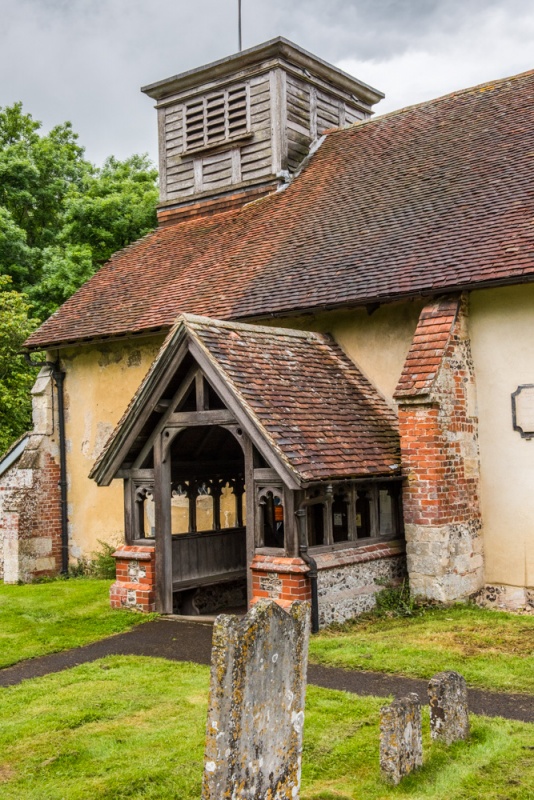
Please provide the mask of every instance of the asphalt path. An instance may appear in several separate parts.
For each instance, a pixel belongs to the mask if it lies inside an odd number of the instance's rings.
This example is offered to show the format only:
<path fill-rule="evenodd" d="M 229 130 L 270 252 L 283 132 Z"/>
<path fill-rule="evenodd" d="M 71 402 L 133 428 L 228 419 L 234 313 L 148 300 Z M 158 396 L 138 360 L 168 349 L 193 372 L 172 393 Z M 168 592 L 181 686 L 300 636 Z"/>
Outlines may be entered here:
<path fill-rule="evenodd" d="M 25 680 L 58 672 L 111 655 L 132 655 L 156 657 L 210 665 L 211 652 L 212 622 L 165 618 L 138 625 L 128 632 L 106 638 L 85 646 L 58 653 L 27 660 L 0 670 L 0 687 L 6 687 L 18 684 Z M 388 674 L 354 670 L 347 670 L 310 664 L 308 671 L 308 682 L 313 685 L 363 695 L 385 697 L 399 697 L 414 691 L 423 703 L 427 702 L 427 681 Z M 534 696 L 525 694 L 509 694 L 470 689 L 468 694 L 470 711 L 476 714 L 534 723 Z"/>

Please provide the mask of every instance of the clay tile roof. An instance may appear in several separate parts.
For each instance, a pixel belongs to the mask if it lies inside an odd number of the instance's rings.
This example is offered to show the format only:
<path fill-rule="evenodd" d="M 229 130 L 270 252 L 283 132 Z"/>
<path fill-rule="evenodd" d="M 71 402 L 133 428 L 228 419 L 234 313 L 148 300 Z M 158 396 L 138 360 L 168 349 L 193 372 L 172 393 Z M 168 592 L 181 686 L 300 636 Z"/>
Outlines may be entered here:
<path fill-rule="evenodd" d="M 97 337 L 122 335 L 170 327 L 179 313 L 188 312 L 223 319 L 248 319 L 303 310 L 379 302 L 420 294 L 433 294 L 491 284 L 534 281 L 534 71 L 456 93 L 330 133 L 289 188 L 237 210 L 192 220 L 159 229 L 117 254 L 28 340 L 28 346 L 35 347 Z"/>
<path fill-rule="evenodd" d="M 442 298 L 425 306 L 422 310 L 406 361 L 394 395 L 396 399 L 407 397 L 415 397 L 429 394 L 446 350 L 453 329 L 460 303 L 459 299 L 451 298 Z"/>
<path fill-rule="evenodd" d="M 168 337 L 150 371 L 91 474 L 99 480 L 99 464 L 109 460 L 115 441 L 121 441 L 121 430 L 141 411 L 137 398 L 147 397 L 146 383 L 161 380 L 159 364 L 169 363 L 169 354 L 183 338 L 183 328 L 216 372 L 243 412 L 244 417 L 260 434 L 278 460 L 286 466 L 299 482 L 356 477 L 398 475 L 400 460 L 396 417 L 383 398 L 333 340 L 327 335 L 270 327 L 224 322 L 184 315 Z"/>

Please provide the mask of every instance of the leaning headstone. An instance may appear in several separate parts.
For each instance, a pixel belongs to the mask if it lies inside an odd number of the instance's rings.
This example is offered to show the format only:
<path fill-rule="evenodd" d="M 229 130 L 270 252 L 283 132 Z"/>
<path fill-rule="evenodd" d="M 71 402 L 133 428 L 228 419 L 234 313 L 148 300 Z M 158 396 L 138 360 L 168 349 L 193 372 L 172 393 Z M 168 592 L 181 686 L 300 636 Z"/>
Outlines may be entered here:
<path fill-rule="evenodd" d="M 434 675 L 428 684 L 428 691 L 430 710 L 430 726 L 432 739 L 442 741 L 446 744 L 450 744 L 457 740 L 468 738 L 470 730 L 469 725 L 467 691 L 466 680 L 458 673 L 451 670 Z"/>
<path fill-rule="evenodd" d="M 214 624 L 209 707 L 207 726 L 202 800 L 221 800 L 226 797 L 236 800 L 253 800 L 267 798 L 274 800 L 299 800 L 308 645 L 310 629 L 310 604 L 296 602 L 286 611 L 273 601 L 258 602 L 244 618 L 220 615 Z"/>
<path fill-rule="evenodd" d="M 380 727 L 380 769 L 384 778 L 395 785 L 399 783 L 403 777 L 422 765 L 422 723 L 421 706 L 417 695 L 412 693 L 405 697 L 395 700 L 391 705 L 381 708 Z"/>

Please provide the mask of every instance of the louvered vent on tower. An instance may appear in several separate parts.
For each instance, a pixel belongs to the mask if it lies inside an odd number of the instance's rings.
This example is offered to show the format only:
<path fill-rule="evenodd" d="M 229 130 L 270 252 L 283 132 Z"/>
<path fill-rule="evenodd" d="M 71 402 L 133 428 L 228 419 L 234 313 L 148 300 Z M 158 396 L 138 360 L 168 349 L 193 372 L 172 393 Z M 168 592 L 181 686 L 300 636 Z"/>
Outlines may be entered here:
<path fill-rule="evenodd" d="M 325 130 L 337 126 L 346 126 L 369 116 L 372 106 L 383 95 L 281 37 L 254 48 L 144 88 L 147 94 L 156 99 L 159 117 L 161 202 L 159 210 L 160 223 L 165 224 L 187 213 L 212 213 L 215 208 L 235 207 L 276 189 L 296 170 L 312 144 Z"/>
<path fill-rule="evenodd" d="M 208 95 L 185 105 L 185 130 L 186 150 L 190 151 L 197 148 L 220 143 L 246 133 L 248 129 L 248 111 L 249 107 L 246 86 L 242 85 Z"/>

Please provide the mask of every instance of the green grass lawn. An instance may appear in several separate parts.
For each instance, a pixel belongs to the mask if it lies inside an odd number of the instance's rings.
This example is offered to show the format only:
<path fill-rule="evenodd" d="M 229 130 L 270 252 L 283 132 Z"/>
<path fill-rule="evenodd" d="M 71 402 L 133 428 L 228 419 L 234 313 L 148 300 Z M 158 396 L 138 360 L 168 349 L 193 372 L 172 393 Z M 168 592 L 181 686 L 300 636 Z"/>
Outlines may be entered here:
<path fill-rule="evenodd" d="M 427 679 L 441 670 L 455 670 L 463 674 L 469 685 L 498 691 L 523 692 L 534 692 L 534 616 L 521 616 L 459 604 L 448 608 L 429 608 L 412 617 L 404 618 L 367 615 L 344 625 L 331 628 L 313 637 L 310 644 L 310 659 L 316 662 L 337 667 L 394 673 Z"/>
<path fill-rule="evenodd" d="M 455 669 L 465 676 L 470 685 L 497 691 L 534 692 L 534 618 L 481 609 L 467 605 L 457 605 L 449 608 L 429 608 L 412 617 L 384 617 L 365 615 L 352 622 L 326 630 L 313 637 L 310 644 L 310 659 L 319 663 L 351 669 L 387 672 L 425 678 L 445 669 Z M 146 615 L 110 609 L 108 594 L 110 581 L 81 578 L 40 584 L 17 586 L 0 585 L 0 668 L 25 659 L 82 645 L 125 630 L 150 618 Z"/>
<path fill-rule="evenodd" d="M 87 665 L 0 690 L 0 798 L 8 800 L 99 800 L 105 798 L 112 800 L 197 800 L 200 796 L 209 668 L 151 658 L 114 656 Z M 380 779 L 378 767 L 378 713 L 383 700 L 308 687 L 301 800 L 386 800 L 393 798 L 444 800 L 526 800 L 534 791 L 534 725 L 472 717 L 472 739 L 449 748 L 429 743 L 428 717 L 425 721 L 425 763 L 420 773 L 408 777 L 398 788 L 390 788 Z"/>
<path fill-rule="evenodd" d="M 0 667 L 5 667 L 26 659 L 79 646 L 128 629 L 150 617 L 125 610 L 111 610 L 109 603 L 109 580 L 77 578 L 30 585 L 0 585 Z"/>

